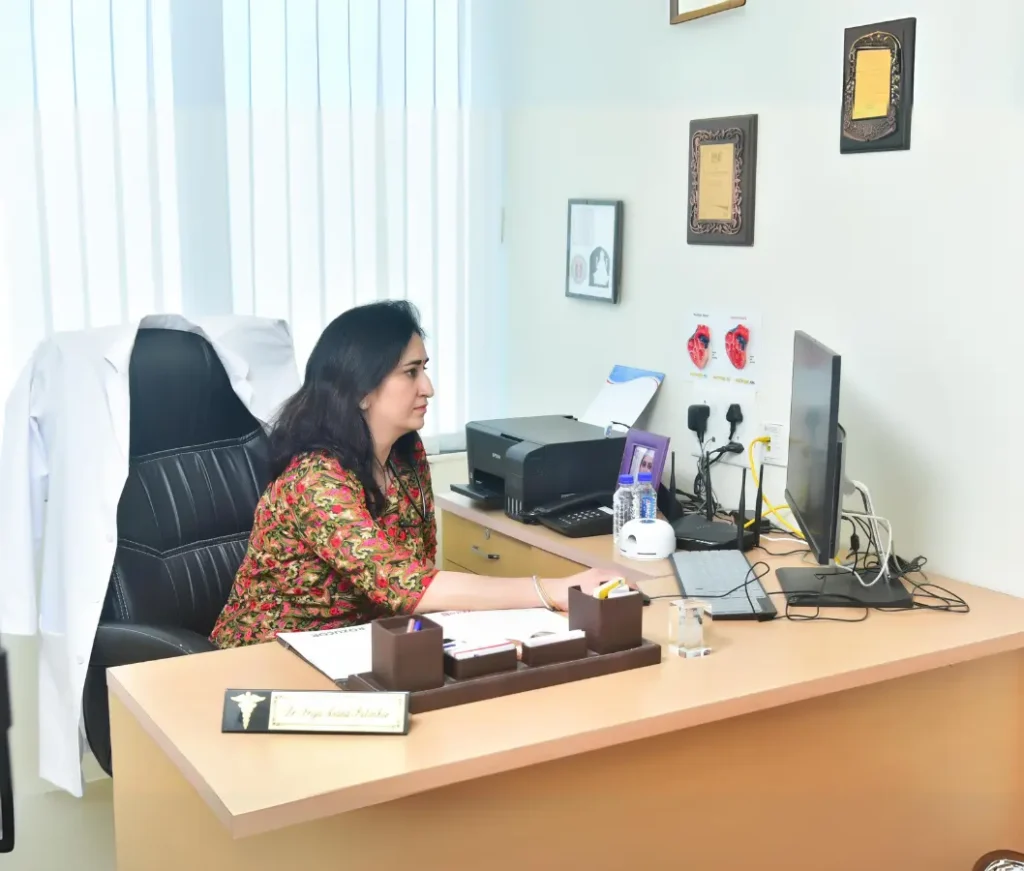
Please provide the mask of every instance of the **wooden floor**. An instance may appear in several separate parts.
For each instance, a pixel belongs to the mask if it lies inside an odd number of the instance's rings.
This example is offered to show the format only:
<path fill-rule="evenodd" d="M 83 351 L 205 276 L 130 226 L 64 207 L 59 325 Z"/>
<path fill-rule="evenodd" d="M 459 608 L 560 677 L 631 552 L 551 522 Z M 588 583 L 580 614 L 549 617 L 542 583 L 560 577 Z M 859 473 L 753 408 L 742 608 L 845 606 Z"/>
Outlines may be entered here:
<path fill-rule="evenodd" d="M 842 871 L 909 869 L 916 871 L 968 871 L 981 855 L 997 848 L 1024 848 L 1024 652 L 989 658 L 448 787 L 309 824 L 235 841 L 117 698 L 110 699 L 115 755 L 115 824 L 119 871 L 178 871 L 182 868 L 255 871 L 416 868 L 420 871 L 490 871 L 577 868 L 593 871 L 667 867 L 698 871 L 752 867 Z M 318 764 L 315 758 L 295 759 L 296 769 Z"/>

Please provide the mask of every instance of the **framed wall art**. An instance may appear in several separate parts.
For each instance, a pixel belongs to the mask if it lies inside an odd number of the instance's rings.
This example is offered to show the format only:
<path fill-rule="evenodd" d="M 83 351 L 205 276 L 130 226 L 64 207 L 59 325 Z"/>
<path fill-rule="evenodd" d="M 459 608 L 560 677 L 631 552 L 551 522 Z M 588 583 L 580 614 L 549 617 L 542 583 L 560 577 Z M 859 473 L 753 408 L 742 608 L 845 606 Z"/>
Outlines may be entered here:
<path fill-rule="evenodd" d="M 618 200 L 571 199 L 568 206 L 566 273 L 566 296 L 617 304 L 619 299 L 622 260 L 623 202 Z"/>
<path fill-rule="evenodd" d="M 687 208 L 687 243 L 694 244 L 751 246 L 754 242 L 758 119 L 757 114 L 692 121 L 690 125 L 689 176 Z"/>
<path fill-rule="evenodd" d="M 916 19 L 909 18 L 872 25 L 850 28 L 845 31 L 840 153 L 904 150 L 910 149 L 912 113 L 914 94 L 914 67 L 916 36 Z"/>
<path fill-rule="evenodd" d="M 677 24 L 683 23 L 717 13 L 744 6 L 747 0 L 708 0 L 670 0 L 670 24 Z"/>

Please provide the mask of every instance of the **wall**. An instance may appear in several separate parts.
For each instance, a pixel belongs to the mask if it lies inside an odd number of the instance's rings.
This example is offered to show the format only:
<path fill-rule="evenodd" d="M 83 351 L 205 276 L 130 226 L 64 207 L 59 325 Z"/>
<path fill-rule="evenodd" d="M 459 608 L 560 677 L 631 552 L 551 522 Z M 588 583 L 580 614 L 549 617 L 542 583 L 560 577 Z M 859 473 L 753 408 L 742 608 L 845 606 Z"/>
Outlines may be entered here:
<path fill-rule="evenodd" d="M 1019 234 L 1024 165 L 1013 156 L 1022 134 L 1022 56 L 1014 44 L 1024 27 L 1024 5 L 1017 0 L 970 4 L 941 0 L 749 0 L 744 8 L 680 26 L 668 26 L 668 0 L 516 0 L 505 21 L 506 238 L 510 299 L 508 392 L 512 414 L 580 412 L 615 361 L 667 372 L 648 427 L 688 449 L 685 411 L 693 396 L 685 368 L 685 314 L 695 303 L 763 312 L 761 416 L 788 421 L 792 332 L 805 329 L 843 354 L 842 420 L 851 437 L 848 474 L 870 484 L 879 512 L 892 518 L 901 555 L 927 554 L 933 570 L 1024 596 L 1015 536 L 998 522 L 1016 509 L 1020 475 L 1013 451 L 1024 417 L 1014 384 L 1020 353 L 1013 330 L 1022 312 Z M 911 15 L 918 17 L 916 94 L 912 151 L 842 157 L 838 151 L 843 28 Z M 691 119 L 743 113 L 760 114 L 756 244 L 747 250 L 685 245 L 684 223 L 688 124 Z M 626 207 L 622 304 L 616 307 L 564 298 L 566 200 L 571 197 L 622 198 Z M 782 470 L 769 478 L 770 489 L 781 499 Z M 723 500 L 739 486 L 722 479 Z"/>

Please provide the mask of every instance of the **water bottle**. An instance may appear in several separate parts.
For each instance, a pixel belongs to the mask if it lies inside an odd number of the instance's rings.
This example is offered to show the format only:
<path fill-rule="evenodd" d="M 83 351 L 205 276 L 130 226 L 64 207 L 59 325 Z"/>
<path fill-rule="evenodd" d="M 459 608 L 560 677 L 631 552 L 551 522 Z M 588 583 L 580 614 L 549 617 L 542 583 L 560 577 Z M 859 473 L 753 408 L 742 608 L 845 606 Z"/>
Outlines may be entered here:
<path fill-rule="evenodd" d="M 613 513 L 614 517 L 613 534 L 613 540 L 616 547 L 619 541 L 620 532 L 623 526 L 634 518 L 634 478 L 630 475 L 620 475 L 618 483 L 619 485 L 613 497 Z"/>
<path fill-rule="evenodd" d="M 645 520 L 654 520 L 657 516 L 657 495 L 652 483 L 654 477 L 649 473 L 641 473 L 638 477 L 639 482 L 635 489 L 635 518 Z"/>

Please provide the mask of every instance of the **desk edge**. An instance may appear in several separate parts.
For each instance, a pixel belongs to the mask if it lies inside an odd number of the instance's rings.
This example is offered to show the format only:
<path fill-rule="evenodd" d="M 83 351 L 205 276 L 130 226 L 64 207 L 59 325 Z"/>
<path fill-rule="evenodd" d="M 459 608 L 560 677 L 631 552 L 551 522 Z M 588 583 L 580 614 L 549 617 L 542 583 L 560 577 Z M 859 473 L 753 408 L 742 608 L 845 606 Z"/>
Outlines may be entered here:
<path fill-rule="evenodd" d="M 1024 649 L 1024 630 L 1015 633 L 913 657 L 870 666 L 853 671 L 744 696 L 737 696 L 700 706 L 563 737 L 530 746 L 501 751 L 359 785 L 270 807 L 234 812 L 220 800 L 216 792 L 176 747 L 167 735 L 133 700 L 130 693 L 112 672 L 109 686 L 147 733 L 169 757 L 235 839 L 267 833 L 411 796 L 435 789 L 590 752 L 805 701 L 988 657 Z"/>

